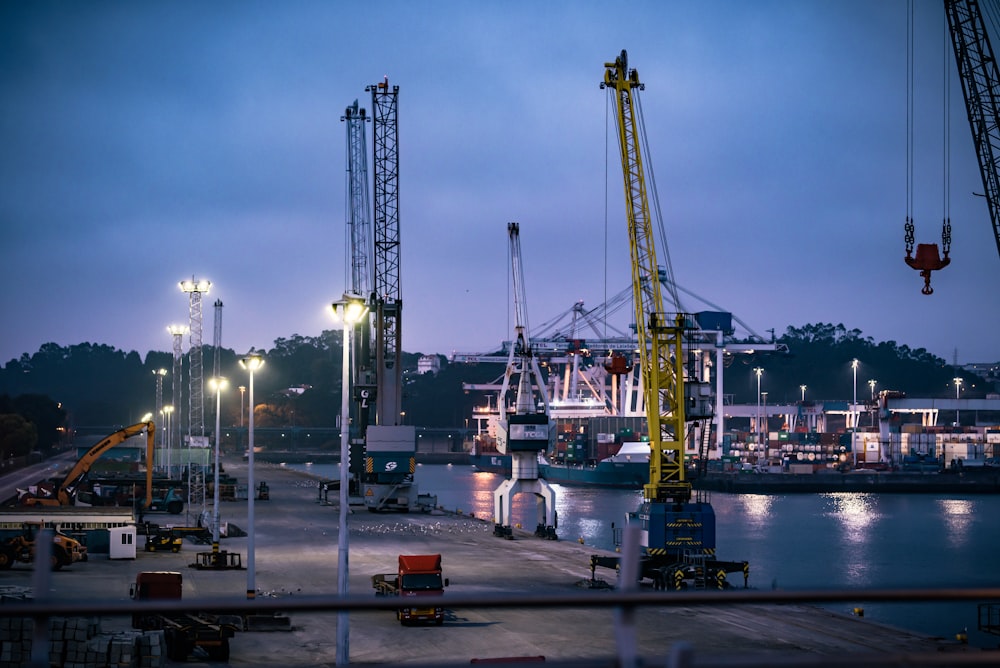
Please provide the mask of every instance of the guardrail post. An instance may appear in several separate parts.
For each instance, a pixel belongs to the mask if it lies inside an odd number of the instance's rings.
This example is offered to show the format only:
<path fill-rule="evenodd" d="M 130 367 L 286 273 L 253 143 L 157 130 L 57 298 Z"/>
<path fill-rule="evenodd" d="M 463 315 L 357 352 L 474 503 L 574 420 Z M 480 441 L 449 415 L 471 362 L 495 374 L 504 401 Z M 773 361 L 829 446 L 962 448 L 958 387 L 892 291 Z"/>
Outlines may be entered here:
<path fill-rule="evenodd" d="M 34 565 L 32 580 L 33 600 L 38 603 L 46 603 L 50 598 L 52 545 L 54 537 L 54 530 L 45 528 L 38 531 L 35 541 Z M 33 626 L 30 668 L 48 668 L 50 664 L 49 658 L 50 640 L 48 615 L 32 615 Z"/>
<path fill-rule="evenodd" d="M 635 608 L 631 605 L 623 605 L 616 608 L 614 613 L 616 646 L 618 657 L 617 665 L 621 668 L 636 668 L 638 664 L 638 647 L 635 624 Z M 634 526 L 624 528 L 621 563 L 618 581 L 619 590 L 623 592 L 632 592 L 638 588 L 640 530 Z"/>

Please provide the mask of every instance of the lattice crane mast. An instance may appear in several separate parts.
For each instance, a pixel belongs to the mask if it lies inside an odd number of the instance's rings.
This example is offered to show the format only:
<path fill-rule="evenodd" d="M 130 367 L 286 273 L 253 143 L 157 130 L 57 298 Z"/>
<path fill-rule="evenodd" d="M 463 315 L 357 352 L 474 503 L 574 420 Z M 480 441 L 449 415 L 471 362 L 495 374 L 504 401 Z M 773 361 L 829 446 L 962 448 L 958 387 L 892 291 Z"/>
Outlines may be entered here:
<path fill-rule="evenodd" d="M 398 86 L 390 86 L 386 77 L 383 82 L 365 87 L 372 95 L 373 154 L 374 286 L 370 307 L 374 317 L 374 336 L 370 339 L 374 357 L 375 424 L 368 426 L 364 435 L 364 467 L 360 474 L 362 496 L 369 511 L 414 509 L 417 502 L 417 489 L 414 482 L 416 439 L 414 426 L 402 425 L 402 311 L 400 258 L 398 111 Z"/>
<path fill-rule="evenodd" d="M 351 337 L 352 376 L 355 389 L 354 416 L 356 433 L 362 443 L 373 411 L 376 383 L 371 354 L 371 313 L 374 309 L 374 297 L 372 293 L 371 203 L 369 191 L 369 174 L 367 158 L 366 124 L 369 120 L 363 107 L 355 100 L 352 105 L 347 107 L 341 120 L 345 122 L 347 146 L 346 165 L 346 216 L 348 243 L 350 250 L 350 292 L 369 300 L 369 313 L 357 323 L 355 335 Z M 352 460 L 353 474 L 360 473 L 360 457 Z"/>
<path fill-rule="evenodd" d="M 944 5 L 970 126 L 977 156 L 997 249 L 1000 254 L 1000 74 L 978 0 L 945 0 Z"/>

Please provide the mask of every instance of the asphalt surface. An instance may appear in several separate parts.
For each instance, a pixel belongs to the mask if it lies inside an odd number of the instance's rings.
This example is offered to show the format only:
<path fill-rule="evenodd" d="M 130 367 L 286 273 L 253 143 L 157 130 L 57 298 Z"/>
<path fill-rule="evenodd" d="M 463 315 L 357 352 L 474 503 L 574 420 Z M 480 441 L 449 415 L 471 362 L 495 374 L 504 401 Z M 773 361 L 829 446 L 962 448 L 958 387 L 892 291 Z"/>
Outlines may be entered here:
<path fill-rule="evenodd" d="M 448 596 L 488 596 L 498 594 L 604 594 L 580 586 L 590 577 L 589 556 L 599 550 L 571 541 L 545 541 L 520 532 L 512 542 L 493 537 L 492 523 L 449 513 L 374 514 L 358 508 L 350 516 L 350 595 L 372 593 L 370 575 L 394 570 L 398 553 L 442 553 Z M 616 653 L 615 612 L 610 609 L 448 608 L 443 626 L 402 627 L 389 610 L 350 613 L 350 662 L 360 664 L 467 664 L 474 658 L 546 656 L 546 660 L 570 662 L 613 658 Z M 640 609 L 633 618 L 638 655 L 662 661 L 678 641 L 690 643 L 697 658 L 717 658 L 842 656 L 851 653 L 921 652 L 950 648 L 949 643 L 878 625 L 863 618 L 807 606 L 760 604 L 749 606 L 670 606 Z M 294 602 L 296 596 L 337 593 L 339 509 L 333 492 L 330 506 L 319 502 L 316 479 L 272 465 L 256 465 L 256 480 L 268 482 L 271 500 L 255 502 L 255 581 L 258 600 Z M 246 598 L 247 571 L 203 571 L 188 567 L 208 546 L 186 542 L 180 554 L 141 552 L 142 536 L 136 560 L 110 560 L 102 555 L 53 574 L 53 594 L 59 601 L 128 600 L 129 585 L 139 571 L 174 570 L 184 573 L 184 600 L 225 596 Z M 337 613 L 291 612 L 291 631 L 240 632 L 232 639 L 229 666 L 332 666 L 335 662 Z M 246 530 L 247 501 L 223 502 L 222 519 Z M 0 585 L 30 585 L 31 569 L 22 565 L 0 573 Z M 221 549 L 247 556 L 247 537 L 223 538 Z M 246 463 L 234 460 L 225 462 L 226 472 L 246 481 Z M 128 618 L 102 618 L 103 630 L 129 629 Z M 165 523 L 185 516 L 149 515 L 147 519 Z M 183 665 L 219 665 L 193 659 Z"/>

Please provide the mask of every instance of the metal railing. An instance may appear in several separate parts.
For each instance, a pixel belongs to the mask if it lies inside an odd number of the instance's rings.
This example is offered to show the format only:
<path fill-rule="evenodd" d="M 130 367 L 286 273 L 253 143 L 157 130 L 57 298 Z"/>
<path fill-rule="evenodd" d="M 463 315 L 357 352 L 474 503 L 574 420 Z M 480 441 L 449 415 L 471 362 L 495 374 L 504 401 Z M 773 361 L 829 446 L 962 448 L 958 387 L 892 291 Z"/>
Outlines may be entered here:
<path fill-rule="evenodd" d="M 689 642 L 675 642 L 665 656 L 639 656 L 635 612 L 644 607 L 670 608 L 675 607 L 738 606 L 757 604 L 792 604 L 880 602 L 940 602 L 1000 600 L 1000 588 L 946 588 L 778 591 L 736 590 L 660 592 L 638 591 L 637 581 L 639 547 L 637 533 L 633 527 L 624 533 L 621 582 L 634 584 L 596 596 L 579 593 L 556 595 L 448 595 L 448 608 L 474 609 L 491 608 L 586 608 L 615 610 L 616 655 L 601 659 L 547 660 L 545 665 L 590 668 L 753 668 L 771 666 L 782 668 L 829 668 L 848 665 L 852 668 L 983 666 L 1000 666 L 1000 651 L 954 652 L 913 652 L 855 653 L 835 655 L 742 655 L 726 657 L 699 655 Z M 48 619 L 59 616 L 109 617 L 156 613 L 189 613 L 198 610 L 212 610 L 214 614 L 251 615 L 303 612 L 324 613 L 379 611 L 394 611 L 400 606 L 397 600 L 367 596 L 305 595 L 289 599 L 254 599 L 219 597 L 186 600 L 65 602 L 50 597 L 51 572 L 48 566 L 52 549 L 51 530 L 45 530 L 38 536 L 32 580 L 34 600 L 0 604 L 0 618 L 30 618 L 34 620 L 30 668 L 48 668 Z M 533 657 L 524 657 L 503 663 L 490 662 L 492 666 L 521 665 Z M 431 664 L 405 663 L 409 667 L 456 665 L 442 662 Z"/>

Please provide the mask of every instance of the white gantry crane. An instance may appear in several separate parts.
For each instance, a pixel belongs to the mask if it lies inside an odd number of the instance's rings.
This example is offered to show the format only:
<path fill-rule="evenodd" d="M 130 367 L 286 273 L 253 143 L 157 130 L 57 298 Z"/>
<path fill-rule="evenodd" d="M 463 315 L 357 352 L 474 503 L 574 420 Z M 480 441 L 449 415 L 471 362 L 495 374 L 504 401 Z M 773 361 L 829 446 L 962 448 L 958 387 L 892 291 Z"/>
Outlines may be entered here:
<path fill-rule="evenodd" d="M 526 303 L 519 237 L 519 223 L 511 222 L 508 226 L 512 271 L 515 318 L 515 338 L 510 350 L 507 366 L 499 396 L 499 405 L 502 411 L 497 430 L 497 448 L 501 454 L 510 454 L 512 461 L 511 478 L 504 481 L 494 492 L 494 535 L 512 539 L 511 510 L 513 496 L 522 493 L 532 493 L 536 496 L 537 517 L 536 536 L 556 540 L 555 491 L 538 475 L 538 454 L 553 446 L 556 430 L 555 422 L 550 418 L 546 386 L 529 339 Z M 507 410 L 506 396 L 515 375 L 517 380 L 513 413 Z"/>

